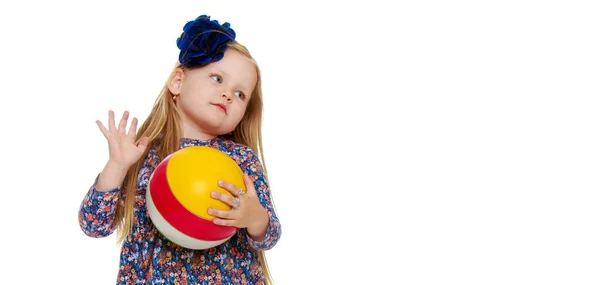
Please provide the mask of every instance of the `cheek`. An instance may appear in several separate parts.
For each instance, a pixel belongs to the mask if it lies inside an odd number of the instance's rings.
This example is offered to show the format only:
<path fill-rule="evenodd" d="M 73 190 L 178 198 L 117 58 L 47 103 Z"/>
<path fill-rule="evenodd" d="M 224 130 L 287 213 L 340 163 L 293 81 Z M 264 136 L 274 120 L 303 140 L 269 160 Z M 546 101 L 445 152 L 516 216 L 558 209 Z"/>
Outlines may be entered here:
<path fill-rule="evenodd" d="M 236 121 L 240 121 L 243 117 L 246 111 L 247 107 L 244 105 L 238 105 L 240 106 L 236 106 L 235 115 L 235 117 Z"/>
<path fill-rule="evenodd" d="M 214 92 L 213 87 L 209 84 L 206 83 L 208 82 L 198 80 L 194 81 L 189 80 L 183 83 L 181 91 L 183 94 L 192 97 L 199 98 L 203 98 L 207 96 L 206 94 L 210 94 Z"/>

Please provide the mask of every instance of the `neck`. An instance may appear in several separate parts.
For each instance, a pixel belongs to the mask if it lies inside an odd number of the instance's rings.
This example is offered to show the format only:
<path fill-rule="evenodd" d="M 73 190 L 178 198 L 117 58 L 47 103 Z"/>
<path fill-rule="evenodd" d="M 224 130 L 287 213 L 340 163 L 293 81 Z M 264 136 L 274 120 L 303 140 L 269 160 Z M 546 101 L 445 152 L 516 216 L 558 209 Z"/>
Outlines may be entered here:
<path fill-rule="evenodd" d="M 187 123 L 186 120 L 182 120 L 182 136 L 186 138 L 196 139 L 201 140 L 208 140 L 216 138 L 216 136 L 205 132 L 196 126 L 192 124 Z"/>

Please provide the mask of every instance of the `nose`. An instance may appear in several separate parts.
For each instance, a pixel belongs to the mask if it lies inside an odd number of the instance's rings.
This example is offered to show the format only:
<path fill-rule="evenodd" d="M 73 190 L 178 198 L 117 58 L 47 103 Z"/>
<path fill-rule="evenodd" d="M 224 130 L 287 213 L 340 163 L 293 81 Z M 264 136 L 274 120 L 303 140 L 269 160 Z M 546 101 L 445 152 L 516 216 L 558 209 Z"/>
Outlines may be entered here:
<path fill-rule="evenodd" d="M 227 101 L 231 101 L 232 99 L 232 95 L 228 92 L 223 92 L 222 97 L 227 99 Z"/>

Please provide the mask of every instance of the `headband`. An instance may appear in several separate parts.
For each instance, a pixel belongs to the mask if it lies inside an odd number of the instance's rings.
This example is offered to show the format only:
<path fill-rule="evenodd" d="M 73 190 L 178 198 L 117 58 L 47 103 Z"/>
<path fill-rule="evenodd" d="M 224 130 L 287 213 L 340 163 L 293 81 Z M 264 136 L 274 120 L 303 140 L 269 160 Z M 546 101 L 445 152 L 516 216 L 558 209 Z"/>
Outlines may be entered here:
<path fill-rule="evenodd" d="M 205 15 L 201 15 L 193 21 L 186 23 L 183 29 L 183 33 L 179 37 L 176 42 L 177 46 L 180 50 L 179 57 L 179 62 L 183 65 L 189 68 L 195 66 L 202 66 L 214 61 L 222 60 L 228 43 L 234 41 L 236 36 L 235 31 L 230 28 L 230 24 L 226 22 L 222 25 L 216 20 L 210 20 L 210 16 Z"/>

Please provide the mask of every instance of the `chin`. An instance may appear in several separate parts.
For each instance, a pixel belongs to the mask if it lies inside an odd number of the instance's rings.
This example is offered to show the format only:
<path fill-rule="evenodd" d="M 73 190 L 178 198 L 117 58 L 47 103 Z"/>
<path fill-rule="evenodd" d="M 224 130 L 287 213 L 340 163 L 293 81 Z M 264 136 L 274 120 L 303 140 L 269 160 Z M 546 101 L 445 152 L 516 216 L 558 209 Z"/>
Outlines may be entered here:
<path fill-rule="evenodd" d="M 230 131 L 221 129 L 211 129 L 208 133 L 212 134 L 216 136 L 226 136 L 230 134 L 233 130 Z"/>
<path fill-rule="evenodd" d="M 223 126 L 222 122 L 216 122 L 208 120 L 196 120 L 194 124 L 200 129 L 209 134 L 216 135 L 223 135 L 228 133 L 232 131 L 234 128 L 228 128 Z"/>

